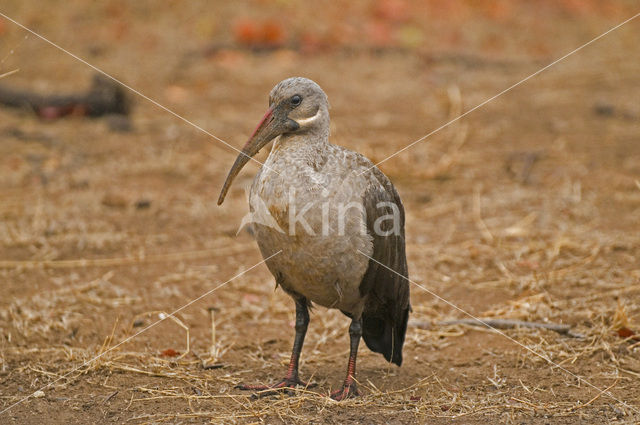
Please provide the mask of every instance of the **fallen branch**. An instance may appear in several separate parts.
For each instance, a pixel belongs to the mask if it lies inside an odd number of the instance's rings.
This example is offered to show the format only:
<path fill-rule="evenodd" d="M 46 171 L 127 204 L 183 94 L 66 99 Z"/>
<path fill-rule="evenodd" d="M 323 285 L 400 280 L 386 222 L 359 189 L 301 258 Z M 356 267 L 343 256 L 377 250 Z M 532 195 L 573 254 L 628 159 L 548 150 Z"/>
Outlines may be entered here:
<path fill-rule="evenodd" d="M 0 86 L 0 104 L 8 107 L 28 109 L 32 111 L 41 118 L 54 119 L 70 115 L 96 117 L 111 114 L 126 116 L 130 110 L 130 103 L 123 89 L 113 81 L 98 74 L 93 77 L 91 86 L 86 93 L 58 95 L 44 95 L 24 90 L 18 90 L 5 86 Z"/>
<path fill-rule="evenodd" d="M 509 319 L 482 319 L 478 320 L 474 319 L 463 319 L 443 321 L 437 323 L 438 326 L 464 325 L 500 329 L 527 328 L 550 330 L 570 337 L 579 338 L 584 336 L 571 332 L 571 325 L 548 323 L 544 323 L 524 321 Z M 409 324 L 422 329 L 429 329 L 432 325 L 426 321 L 411 321 Z"/>

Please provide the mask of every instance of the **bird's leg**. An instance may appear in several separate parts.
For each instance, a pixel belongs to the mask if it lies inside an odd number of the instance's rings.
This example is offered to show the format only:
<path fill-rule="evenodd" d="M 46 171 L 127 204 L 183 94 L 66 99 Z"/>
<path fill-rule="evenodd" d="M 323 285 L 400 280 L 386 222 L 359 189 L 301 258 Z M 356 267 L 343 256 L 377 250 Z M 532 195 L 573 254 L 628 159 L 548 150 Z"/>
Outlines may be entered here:
<path fill-rule="evenodd" d="M 299 379 L 298 368 L 300 355 L 310 319 L 306 299 L 295 299 L 296 306 L 295 337 L 290 362 L 284 379 L 272 385 L 239 385 L 235 387 L 244 390 L 260 391 L 274 389 L 272 390 L 292 388 L 299 386 L 307 387 L 309 385 Z"/>
<path fill-rule="evenodd" d="M 336 391 L 332 392 L 331 397 L 335 400 L 339 401 L 360 395 L 355 379 L 356 367 L 356 360 L 359 343 L 362 335 L 362 324 L 361 319 L 353 319 L 349 328 L 350 342 L 350 353 L 346 377 L 344 382 L 342 388 Z"/>
<path fill-rule="evenodd" d="M 293 347 L 289 365 L 284 381 L 290 385 L 296 385 L 307 386 L 305 382 L 300 381 L 298 369 L 299 361 L 300 356 L 310 319 L 306 299 L 301 300 L 296 300 L 296 310 L 295 335 Z"/>

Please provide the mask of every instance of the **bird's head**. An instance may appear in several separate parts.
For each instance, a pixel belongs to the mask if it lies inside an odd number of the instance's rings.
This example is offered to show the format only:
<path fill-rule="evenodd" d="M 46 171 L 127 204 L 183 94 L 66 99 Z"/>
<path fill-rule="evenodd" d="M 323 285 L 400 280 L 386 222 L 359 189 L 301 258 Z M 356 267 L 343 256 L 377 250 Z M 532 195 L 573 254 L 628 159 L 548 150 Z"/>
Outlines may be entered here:
<path fill-rule="evenodd" d="M 283 80 L 274 87 L 270 93 L 268 109 L 238 156 L 229 172 L 218 199 L 218 205 L 222 204 L 233 180 L 247 162 L 272 140 L 283 134 L 316 133 L 327 131 L 329 124 L 328 101 L 326 95 L 316 82 L 299 76 Z"/>

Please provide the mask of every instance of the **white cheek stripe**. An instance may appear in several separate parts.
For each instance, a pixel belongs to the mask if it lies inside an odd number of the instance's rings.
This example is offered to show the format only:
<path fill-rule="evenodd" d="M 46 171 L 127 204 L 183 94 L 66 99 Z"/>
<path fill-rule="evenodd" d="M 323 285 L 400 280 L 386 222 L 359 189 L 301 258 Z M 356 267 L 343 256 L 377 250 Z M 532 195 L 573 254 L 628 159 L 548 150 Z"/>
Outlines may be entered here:
<path fill-rule="evenodd" d="M 320 117 L 321 113 L 321 108 L 319 108 L 315 115 L 311 117 L 303 119 L 296 120 L 296 121 L 301 127 L 311 123 L 315 121 Z"/>

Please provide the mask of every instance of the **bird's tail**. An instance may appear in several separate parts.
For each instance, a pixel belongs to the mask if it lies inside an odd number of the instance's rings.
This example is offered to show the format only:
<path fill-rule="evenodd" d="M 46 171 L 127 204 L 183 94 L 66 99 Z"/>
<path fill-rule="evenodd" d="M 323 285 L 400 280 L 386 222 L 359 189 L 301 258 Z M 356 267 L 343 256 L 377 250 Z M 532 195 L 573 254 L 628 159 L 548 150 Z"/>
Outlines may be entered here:
<path fill-rule="evenodd" d="M 402 363 L 402 349 L 404 342 L 410 308 L 410 305 L 400 311 L 393 311 L 393 306 L 377 305 L 369 302 L 362 315 L 362 325 L 363 339 L 370 350 L 382 354 L 386 360 L 394 363 L 400 366 Z"/>

